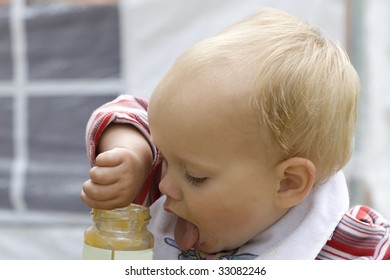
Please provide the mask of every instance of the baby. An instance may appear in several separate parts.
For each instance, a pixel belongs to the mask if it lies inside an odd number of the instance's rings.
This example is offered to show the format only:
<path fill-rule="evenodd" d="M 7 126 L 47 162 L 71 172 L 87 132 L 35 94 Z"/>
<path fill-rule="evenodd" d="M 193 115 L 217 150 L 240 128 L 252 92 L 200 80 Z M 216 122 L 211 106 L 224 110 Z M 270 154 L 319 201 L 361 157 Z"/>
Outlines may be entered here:
<path fill-rule="evenodd" d="M 131 96 L 121 96 L 97 109 L 91 117 L 87 126 L 87 145 L 91 163 L 90 180 L 84 183 L 81 198 L 89 207 L 107 209 L 125 206 L 132 202 L 151 205 L 152 219 L 149 227 L 155 236 L 154 259 L 390 259 L 389 223 L 373 210 L 364 206 L 356 206 L 349 209 L 348 190 L 341 170 L 348 161 L 352 152 L 356 121 L 359 86 L 358 76 L 345 53 L 337 43 L 322 37 L 316 28 L 287 13 L 272 9 L 266 9 L 249 17 L 218 34 L 195 45 L 180 56 L 153 92 L 150 102 Z"/>

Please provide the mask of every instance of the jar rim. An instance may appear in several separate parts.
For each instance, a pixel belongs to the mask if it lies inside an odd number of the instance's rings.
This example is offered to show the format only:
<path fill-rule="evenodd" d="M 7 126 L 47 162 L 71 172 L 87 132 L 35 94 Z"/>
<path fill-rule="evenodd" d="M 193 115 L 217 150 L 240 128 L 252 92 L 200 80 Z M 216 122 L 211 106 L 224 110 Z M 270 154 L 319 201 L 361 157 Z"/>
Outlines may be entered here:
<path fill-rule="evenodd" d="M 126 220 L 137 220 L 140 218 L 144 220 L 145 221 L 150 220 L 151 216 L 150 217 L 150 212 L 148 207 L 141 205 L 133 203 L 125 207 L 112 209 L 113 210 L 93 209 L 92 208 L 91 214 L 93 217 L 102 220 L 109 220 L 113 219 Z"/>

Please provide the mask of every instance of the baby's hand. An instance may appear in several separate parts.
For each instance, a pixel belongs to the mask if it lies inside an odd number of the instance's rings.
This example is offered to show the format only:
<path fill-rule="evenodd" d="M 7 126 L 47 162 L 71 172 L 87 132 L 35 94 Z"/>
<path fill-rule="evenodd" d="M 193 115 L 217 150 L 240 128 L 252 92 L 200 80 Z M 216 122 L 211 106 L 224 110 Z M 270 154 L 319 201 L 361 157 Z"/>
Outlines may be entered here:
<path fill-rule="evenodd" d="M 136 153 L 126 148 L 115 148 L 99 154 L 96 159 L 96 166 L 92 167 L 89 173 L 90 179 L 83 184 L 81 195 L 83 202 L 92 208 L 103 209 L 110 209 L 127 206 L 135 199 L 145 180 L 144 169 L 142 161 Z"/>

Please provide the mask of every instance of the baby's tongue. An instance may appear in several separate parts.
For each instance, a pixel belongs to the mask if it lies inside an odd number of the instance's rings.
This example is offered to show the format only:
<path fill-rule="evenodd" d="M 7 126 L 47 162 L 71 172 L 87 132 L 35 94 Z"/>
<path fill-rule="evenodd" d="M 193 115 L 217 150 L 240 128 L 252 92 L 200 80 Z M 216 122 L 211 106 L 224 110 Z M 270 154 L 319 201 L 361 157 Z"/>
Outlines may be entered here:
<path fill-rule="evenodd" d="M 180 248 L 180 249 L 184 251 L 194 247 L 199 238 L 199 231 L 197 227 L 193 224 L 179 217 L 178 216 L 174 232 L 174 237 L 177 244 Z"/>

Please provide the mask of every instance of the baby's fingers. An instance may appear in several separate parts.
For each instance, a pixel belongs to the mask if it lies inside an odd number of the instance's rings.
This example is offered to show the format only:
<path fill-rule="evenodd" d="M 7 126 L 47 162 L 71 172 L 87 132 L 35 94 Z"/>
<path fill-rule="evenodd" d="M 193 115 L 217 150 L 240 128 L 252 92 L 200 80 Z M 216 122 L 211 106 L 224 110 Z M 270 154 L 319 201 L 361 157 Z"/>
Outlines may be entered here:
<path fill-rule="evenodd" d="M 120 149 L 113 149 L 99 154 L 96 158 L 96 165 L 102 167 L 114 167 L 120 165 L 123 161 L 123 154 Z"/>
<path fill-rule="evenodd" d="M 86 197 L 87 197 L 92 200 L 99 201 L 109 200 L 113 199 L 117 197 L 117 195 L 112 191 L 110 186 L 96 184 L 90 180 L 84 182 L 82 189 L 82 190 Z"/>
<path fill-rule="evenodd" d="M 108 185 L 102 185 L 96 184 L 90 180 L 83 183 L 81 195 L 82 200 L 88 205 L 94 208 L 97 204 L 100 208 L 104 204 L 112 205 L 118 207 L 126 206 L 133 200 L 135 195 L 129 189 L 118 184 Z"/>
<path fill-rule="evenodd" d="M 121 171 L 117 168 L 95 166 L 90 169 L 89 175 L 92 182 L 96 184 L 103 185 L 110 185 L 115 183 L 119 181 L 121 177 L 121 173 L 118 171 Z"/>
<path fill-rule="evenodd" d="M 123 207 L 127 206 L 130 203 L 122 198 L 116 197 L 111 199 L 105 200 L 97 200 L 93 199 L 90 195 L 91 194 L 87 195 L 88 190 L 84 188 L 83 188 L 80 196 L 82 201 L 87 205 L 92 208 L 99 209 L 111 209 Z M 102 194 L 97 194 L 97 197 L 102 198 Z"/>

